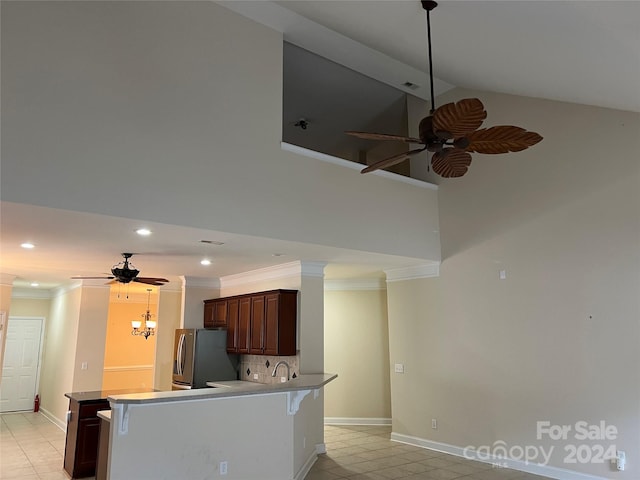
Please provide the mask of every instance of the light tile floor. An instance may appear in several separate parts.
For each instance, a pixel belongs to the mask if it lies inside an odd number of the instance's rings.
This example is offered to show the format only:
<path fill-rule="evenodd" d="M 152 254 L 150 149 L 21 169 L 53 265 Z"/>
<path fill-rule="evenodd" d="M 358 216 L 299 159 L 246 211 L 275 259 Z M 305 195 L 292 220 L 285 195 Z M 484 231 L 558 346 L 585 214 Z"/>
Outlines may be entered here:
<path fill-rule="evenodd" d="M 319 456 L 305 480 L 386 480 L 393 479 L 416 480 L 543 480 L 543 477 L 503 468 L 495 468 L 490 465 L 395 442 L 390 441 L 390 426 L 325 426 L 325 437 L 328 454 Z M 29 413 L 0 414 L 0 479 L 25 480 L 69 480 L 68 476 L 62 467 L 64 454 L 65 432 L 41 414 Z"/>
<path fill-rule="evenodd" d="M 0 415 L 0 479 L 35 480 L 67 480 L 70 478 L 62 468 L 65 442 L 65 432 L 40 413 L 26 412 L 28 413 L 10 413 Z"/>
<path fill-rule="evenodd" d="M 305 480 L 333 480 L 337 479 L 362 480 L 387 480 L 392 479 L 415 480 L 451 480 L 455 479 L 474 480 L 543 480 L 543 477 L 505 468 L 496 468 L 491 465 L 400 443 L 390 441 L 391 426 L 325 426 L 325 441 L 327 448 L 327 455 L 320 455 Z"/>

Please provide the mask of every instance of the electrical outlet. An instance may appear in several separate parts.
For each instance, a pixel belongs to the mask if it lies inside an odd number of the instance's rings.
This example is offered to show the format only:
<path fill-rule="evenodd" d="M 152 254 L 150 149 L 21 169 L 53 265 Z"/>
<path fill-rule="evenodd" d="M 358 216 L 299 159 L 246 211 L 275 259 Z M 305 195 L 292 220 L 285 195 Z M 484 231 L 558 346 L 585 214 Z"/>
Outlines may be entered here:
<path fill-rule="evenodd" d="M 260 379 L 259 378 L 259 374 L 258 373 L 254 373 L 253 375 L 253 379 L 256 380 Z"/>
<path fill-rule="evenodd" d="M 283 383 L 285 383 L 287 380 L 287 378 L 283 376 L 280 377 L 280 382 Z"/>
<path fill-rule="evenodd" d="M 431 428 L 433 429 L 437 429 L 437 419 L 432 419 L 431 422 Z"/>
<path fill-rule="evenodd" d="M 219 471 L 220 475 L 226 475 L 228 471 L 228 462 L 226 461 L 221 461 L 219 465 Z"/>
<path fill-rule="evenodd" d="M 625 471 L 626 459 L 626 454 L 624 451 L 618 450 L 616 453 L 616 466 L 617 470 L 621 471 Z"/>

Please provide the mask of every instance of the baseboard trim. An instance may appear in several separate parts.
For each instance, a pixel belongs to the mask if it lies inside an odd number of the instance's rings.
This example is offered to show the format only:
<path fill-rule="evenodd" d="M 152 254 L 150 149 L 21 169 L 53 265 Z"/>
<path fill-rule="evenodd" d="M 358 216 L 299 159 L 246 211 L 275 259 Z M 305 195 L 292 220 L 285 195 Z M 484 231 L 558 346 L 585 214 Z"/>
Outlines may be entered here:
<path fill-rule="evenodd" d="M 391 425 L 393 419 L 389 418 L 359 417 L 324 417 L 324 425 Z"/>
<path fill-rule="evenodd" d="M 519 460 L 508 459 L 492 456 L 488 460 L 485 455 L 479 456 L 476 451 L 457 446 L 392 432 L 390 440 L 398 442 L 474 460 L 484 463 L 493 464 L 501 464 L 508 463 L 508 468 L 558 480 L 609 480 L 605 477 L 591 475 L 551 466 L 529 463 Z"/>
<path fill-rule="evenodd" d="M 311 469 L 313 465 L 317 459 L 317 454 L 315 450 L 308 458 L 300 469 L 295 475 L 293 480 L 304 480 L 304 479 Z"/>
<path fill-rule="evenodd" d="M 62 430 L 66 432 L 66 423 L 63 421 L 54 416 L 52 413 L 45 409 L 41 407 L 39 411 L 40 411 L 40 413 L 57 426 Z"/>

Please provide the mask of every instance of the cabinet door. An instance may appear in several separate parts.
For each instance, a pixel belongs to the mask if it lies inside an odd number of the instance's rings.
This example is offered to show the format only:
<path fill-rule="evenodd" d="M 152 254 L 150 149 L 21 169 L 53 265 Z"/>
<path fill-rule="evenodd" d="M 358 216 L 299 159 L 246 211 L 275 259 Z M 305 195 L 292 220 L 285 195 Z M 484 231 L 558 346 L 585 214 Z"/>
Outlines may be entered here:
<path fill-rule="evenodd" d="M 77 440 L 74 477 L 94 476 L 95 472 L 98 448 L 100 423 L 99 418 L 84 418 L 79 420 Z"/>
<path fill-rule="evenodd" d="M 264 344 L 264 355 L 278 355 L 279 331 L 279 294 L 270 294 L 265 296 L 265 321 Z"/>
<path fill-rule="evenodd" d="M 204 306 L 204 328 L 214 328 L 214 316 L 215 306 L 213 302 L 209 301 L 205 301 Z"/>
<path fill-rule="evenodd" d="M 249 353 L 249 336 L 251 313 L 251 297 L 239 298 L 239 311 L 238 326 L 237 341 L 238 353 Z"/>
<path fill-rule="evenodd" d="M 264 340 L 265 318 L 265 295 L 251 296 L 251 317 L 250 340 L 250 354 L 262 354 L 264 351 Z"/>
<path fill-rule="evenodd" d="M 230 299 L 227 303 L 227 352 L 232 353 L 238 353 L 238 333 L 239 311 L 239 300 L 237 299 Z"/>
<path fill-rule="evenodd" d="M 228 300 L 220 300 L 215 302 L 214 301 L 213 326 L 215 328 L 226 328 L 227 324 Z"/>

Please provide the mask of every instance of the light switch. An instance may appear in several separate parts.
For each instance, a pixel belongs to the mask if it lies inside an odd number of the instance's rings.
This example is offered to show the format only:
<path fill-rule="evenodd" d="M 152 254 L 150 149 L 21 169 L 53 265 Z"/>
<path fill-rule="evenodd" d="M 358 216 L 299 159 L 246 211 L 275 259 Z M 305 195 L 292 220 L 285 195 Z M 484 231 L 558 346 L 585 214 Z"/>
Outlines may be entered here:
<path fill-rule="evenodd" d="M 395 373 L 404 373 L 404 365 L 400 363 L 396 363 L 394 369 Z"/>
<path fill-rule="evenodd" d="M 81 370 L 87 370 L 88 368 L 88 361 L 87 363 L 86 361 L 81 363 Z"/>

